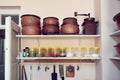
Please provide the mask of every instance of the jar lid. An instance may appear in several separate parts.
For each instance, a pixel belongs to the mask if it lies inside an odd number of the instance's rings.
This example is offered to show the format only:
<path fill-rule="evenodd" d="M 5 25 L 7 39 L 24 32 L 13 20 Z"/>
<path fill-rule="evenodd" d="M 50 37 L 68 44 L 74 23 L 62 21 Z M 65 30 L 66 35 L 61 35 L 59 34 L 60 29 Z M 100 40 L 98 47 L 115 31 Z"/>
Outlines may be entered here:
<path fill-rule="evenodd" d="M 91 17 L 89 18 L 85 18 L 84 21 L 95 21 L 95 18 Z"/>
<path fill-rule="evenodd" d="M 113 17 L 113 21 L 116 21 L 116 19 L 120 18 L 120 12 L 118 13 Z"/>
<path fill-rule="evenodd" d="M 40 19 L 40 17 L 36 15 L 32 14 L 25 14 L 21 16 L 21 18 L 25 16 L 32 16 L 37 18 Z"/>
<path fill-rule="evenodd" d="M 71 19 L 72 19 L 77 21 L 78 20 L 74 17 L 67 17 L 62 20 Z"/>

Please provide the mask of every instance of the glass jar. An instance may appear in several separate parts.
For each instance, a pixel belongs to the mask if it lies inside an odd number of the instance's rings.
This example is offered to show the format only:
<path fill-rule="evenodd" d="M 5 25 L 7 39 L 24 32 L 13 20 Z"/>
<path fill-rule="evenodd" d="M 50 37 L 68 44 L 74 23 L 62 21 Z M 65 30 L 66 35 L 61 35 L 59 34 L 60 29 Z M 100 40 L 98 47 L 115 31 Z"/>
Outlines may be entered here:
<path fill-rule="evenodd" d="M 85 57 L 87 54 L 87 47 L 84 47 L 80 46 L 79 49 L 80 55 L 81 57 Z"/>
<path fill-rule="evenodd" d="M 36 56 L 35 49 L 36 48 L 30 48 L 30 57 L 35 57 Z"/>

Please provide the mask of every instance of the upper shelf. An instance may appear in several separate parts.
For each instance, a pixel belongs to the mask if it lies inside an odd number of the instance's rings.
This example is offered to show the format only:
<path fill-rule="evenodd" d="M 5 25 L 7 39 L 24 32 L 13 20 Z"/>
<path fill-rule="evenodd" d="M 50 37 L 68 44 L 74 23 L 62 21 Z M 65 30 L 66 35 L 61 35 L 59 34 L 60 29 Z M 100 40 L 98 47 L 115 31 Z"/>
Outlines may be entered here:
<path fill-rule="evenodd" d="M 99 35 L 16 35 L 16 37 L 25 38 L 74 38 L 72 37 L 76 38 L 85 37 L 95 38 L 99 38 L 101 36 Z"/>

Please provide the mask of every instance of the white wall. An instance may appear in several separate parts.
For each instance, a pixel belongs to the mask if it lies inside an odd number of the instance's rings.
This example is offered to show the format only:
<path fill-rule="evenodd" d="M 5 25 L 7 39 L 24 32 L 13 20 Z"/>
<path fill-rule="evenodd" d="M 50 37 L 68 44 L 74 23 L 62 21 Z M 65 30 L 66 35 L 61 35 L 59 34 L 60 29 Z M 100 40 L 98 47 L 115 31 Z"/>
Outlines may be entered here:
<path fill-rule="evenodd" d="M 113 16 L 119 12 L 120 12 L 120 1 L 118 0 L 101 0 L 101 26 L 102 30 L 101 28 L 102 34 L 102 72 L 103 70 L 102 76 L 103 74 L 102 80 L 120 80 L 120 75 L 119 77 L 120 72 L 118 68 L 113 64 L 109 58 L 110 57 L 114 56 L 116 55 L 115 48 L 113 46 L 115 45 L 115 41 L 113 40 L 112 39 L 110 36 L 111 33 L 115 31 L 116 27 L 115 22 L 113 20 Z"/>

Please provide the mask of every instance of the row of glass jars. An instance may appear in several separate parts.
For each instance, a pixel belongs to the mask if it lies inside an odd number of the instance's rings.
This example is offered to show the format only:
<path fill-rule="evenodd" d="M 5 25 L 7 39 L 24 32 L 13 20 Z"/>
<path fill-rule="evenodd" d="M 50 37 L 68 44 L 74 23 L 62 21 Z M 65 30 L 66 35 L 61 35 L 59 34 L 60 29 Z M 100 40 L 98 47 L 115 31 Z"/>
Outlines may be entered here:
<path fill-rule="evenodd" d="M 43 46 L 41 47 L 25 47 L 21 53 L 21 55 L 19 56 L 24 57 L 79 57 L 92 56 L 97 55 L 98 56 L 99 55 L 100 47 L 98 46 L 80 46 L 76 47 L 64 46 L 54 46 L 56 47 L 48 46 Z"/>

